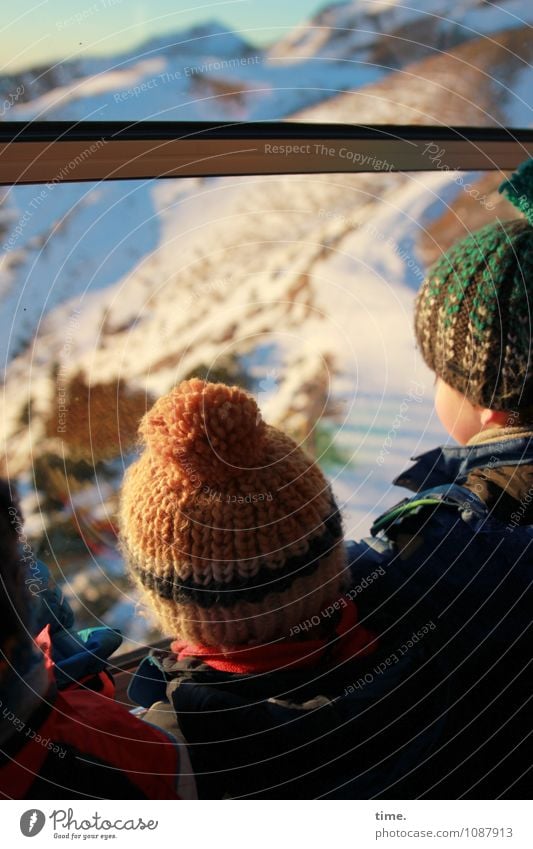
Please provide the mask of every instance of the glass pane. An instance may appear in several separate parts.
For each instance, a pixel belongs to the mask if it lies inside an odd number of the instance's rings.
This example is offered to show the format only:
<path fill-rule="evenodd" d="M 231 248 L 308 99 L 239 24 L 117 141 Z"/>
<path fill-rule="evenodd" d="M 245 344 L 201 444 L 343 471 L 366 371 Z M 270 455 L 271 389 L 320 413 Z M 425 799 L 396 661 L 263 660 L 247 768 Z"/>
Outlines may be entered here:
<path fill-rule="evenodd" d="M 513 217 L 513 209 L 495 192 L 502 175 L 456 174 L 443 170 L 428 174 L 336 175 L 194 179 L 18 187 L 2 190 L 0 222 L 3 257 L 0 272 L 0 347 L 5 370 L 2 398 L 2 426 L 6 449 L 0 473 L 17 484 L 31 555 L 47 562 L 75 608 L 80 626 L 101 621 L 122 628 L 130 642 L 159 636 L 148 620 L 135 615 L 135 595 L 124 574 L 115 534 L 118 491 L 124 471 L 135 456 L 138 421 L 152 401 L 180 380 L 193 375 L 242 384 L 255 395 L 267 421 L 287 429 L 322 464 L 343 507 L 347 539 L 366 536 L 372 520 L 405 494 L 390 483 L 412 456 L 446 440 L 432 407 L 433 379 L 415 349 L 412 328 L 412 300 L 429 264 L 457 238 L 498 216 Z"/>
<path fill-rule="evenodd" d="M 0 117 L 4 120 L 280 120 L 284 119 L 329 122 L 422 124 L 531 127 L 533 43 L 530 36 L 533 8 L 530 0 L 516 0 L 498 5 L 471 0 L 454 3 L 452 12 L 448 0 L 414 1 L 404 6 L 392 0 L 370 0 L 324 5 L 313 0 L 252 0 L 199 5 L 161 0 L 57 0 L 35 4 L 25 0 L 5 10 Z"/>

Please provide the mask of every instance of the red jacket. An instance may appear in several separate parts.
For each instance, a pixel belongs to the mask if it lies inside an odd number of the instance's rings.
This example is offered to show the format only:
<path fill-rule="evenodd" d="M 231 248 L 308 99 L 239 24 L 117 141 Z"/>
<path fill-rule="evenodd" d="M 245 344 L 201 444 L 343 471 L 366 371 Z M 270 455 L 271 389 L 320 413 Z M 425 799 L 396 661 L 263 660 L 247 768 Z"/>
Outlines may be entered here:
<path fill-rule="evenodd" d="M 5 798 L 30 798 L 118 798 L 179 799 L 178 785 L 182 768 L 186 776 L 190 771 L 186 750 L 162 730 L 137 718 L 121 705 L 113 701 L 114 687 L 107 673 L 101 673 L 97 680 L 101 691 L 96 691 L 94 675 L 91 682 L 77 682 L 59 692 L 55 685 L 49 630 L 47 626 L 36 641 L 43 652 L 50 675 L 50 687 L 40 706 L 25 722 L 20 722 L 0 751 L 0 791 Z"/>

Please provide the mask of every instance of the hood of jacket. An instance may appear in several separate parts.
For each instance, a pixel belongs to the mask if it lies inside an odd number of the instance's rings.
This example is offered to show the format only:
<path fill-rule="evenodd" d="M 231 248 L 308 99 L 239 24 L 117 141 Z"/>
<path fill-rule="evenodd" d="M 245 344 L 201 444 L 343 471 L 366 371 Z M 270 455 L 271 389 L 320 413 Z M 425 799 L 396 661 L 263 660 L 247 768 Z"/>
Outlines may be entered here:
<path fill-rule="evenodd" d="M 449 483 L 461 484 L 476 494 L 487 506 L 496 518 L 506 522 L 513 521 L 517 524 L 533 524 L 533 433 L 519 429 L 520 435 L 507 432 L 499 438 L 493 438 L 483 442 L 476 440 L 465 446 L 440 446 L 414 458 L 415 463 L 394 480 L 395 484 L 416 492 Z"/>

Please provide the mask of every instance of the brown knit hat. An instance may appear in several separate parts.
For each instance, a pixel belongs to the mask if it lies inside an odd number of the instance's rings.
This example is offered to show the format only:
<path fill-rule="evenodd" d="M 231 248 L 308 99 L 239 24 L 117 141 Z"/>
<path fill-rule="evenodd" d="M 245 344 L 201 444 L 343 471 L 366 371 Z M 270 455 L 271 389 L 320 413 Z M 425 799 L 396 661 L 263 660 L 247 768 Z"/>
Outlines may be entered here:
<path fill-rule="evenodd" d="M 120 523 L 122 547 L 131 573 L 167 634 L 201 645 L 220 646 L 263 642 L 289 636 L 291 627 L 319 613 L 341 593 L 346 566 L 340 515 L 328 484 L 317 465 L 287 435 L 263 422 L 253 397 L 241 389 L 194 379 L 182 383 L 156 402 L 141 422 L 139 431 L 146 446 L 138 461 L 128 470 L 122 489 Z"/>
<path fill-rule="evenodd" d="M 417 297 L 415 312 L 415 332 L 420 349 L 428 366 L 448 384 L 461 392 L 474 404 L 493 409 L 507 411 L 529 409 L 533 403 L 532 318 L 533 280 L 533 160 L 528 160 L 498 189 L 525 214 L 525 218 L 491 224 L 460 241 L 432 267 Z"/>

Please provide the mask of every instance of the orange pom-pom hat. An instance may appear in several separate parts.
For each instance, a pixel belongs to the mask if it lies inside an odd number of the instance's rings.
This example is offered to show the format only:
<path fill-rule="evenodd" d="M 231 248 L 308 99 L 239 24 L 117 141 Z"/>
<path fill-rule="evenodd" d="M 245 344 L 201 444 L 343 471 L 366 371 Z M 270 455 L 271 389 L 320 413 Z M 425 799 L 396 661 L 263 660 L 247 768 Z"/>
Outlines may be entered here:
<path fill-rule="evenodd" d="M 291 627 L 317 614 L 341 594 L 346 568 L 341 519 L 329 485 L 317 465 L 287 435 L 263 422 L 254 398 L 239 387 L 194 380 L 184 381 L 155 403 L 141 421 L 139 431 L 145 446 L 142 454 L 126 473 L 122 490 L 120 514 L 121 541 L 128 567 L 166 633 L 205 646 L 233 646 L 289 637 Z"/>

